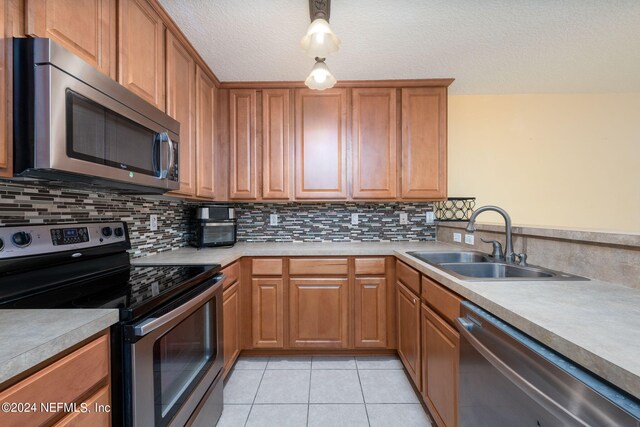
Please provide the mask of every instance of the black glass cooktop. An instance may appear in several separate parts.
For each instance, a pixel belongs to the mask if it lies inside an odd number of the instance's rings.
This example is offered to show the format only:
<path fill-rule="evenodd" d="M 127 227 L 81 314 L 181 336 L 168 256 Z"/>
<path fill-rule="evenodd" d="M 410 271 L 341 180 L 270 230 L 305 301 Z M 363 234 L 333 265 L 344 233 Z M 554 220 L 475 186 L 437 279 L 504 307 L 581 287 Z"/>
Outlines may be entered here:
<path fill-rule="evenodd" d="M 213 277 L 220 269 L 220 265 L 164 266 L 131 266 L 127 264 L 106 266 L 87 271 L 80 271 L 77 265 L 61 266 L 18 276 L 20 280 L 12 282 L 10 277 L 0 277 L 0 308 L 119 308 L 121 320 L 128 320 L 140 317 L 166 302 L 194 288 Z"/>

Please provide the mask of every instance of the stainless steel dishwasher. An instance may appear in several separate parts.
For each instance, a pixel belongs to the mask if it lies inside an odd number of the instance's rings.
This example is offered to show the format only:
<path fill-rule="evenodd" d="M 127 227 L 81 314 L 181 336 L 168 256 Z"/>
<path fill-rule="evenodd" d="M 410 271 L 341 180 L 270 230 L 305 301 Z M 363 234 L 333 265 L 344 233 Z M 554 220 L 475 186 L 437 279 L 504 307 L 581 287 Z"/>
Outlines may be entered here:
<path fill-rule="evenodd" d="M 640 400 L 618 389 L 482 309 L 469 302 L 463 302 L 460 316 L 455 323 L 461 335 L 459 383 L 459 418 L 461 427 L 564 426 L 640 426 Z"/>

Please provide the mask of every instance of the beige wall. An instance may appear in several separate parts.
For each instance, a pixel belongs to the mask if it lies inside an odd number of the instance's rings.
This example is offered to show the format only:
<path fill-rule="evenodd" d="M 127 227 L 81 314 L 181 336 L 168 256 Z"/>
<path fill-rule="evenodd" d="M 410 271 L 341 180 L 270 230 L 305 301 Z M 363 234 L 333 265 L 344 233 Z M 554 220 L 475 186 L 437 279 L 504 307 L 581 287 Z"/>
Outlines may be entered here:
<path fill-rule="evenodd" d="M 449 196 L 476 196 L 478 205 L 493 204 L 506 208 L 515 224 L 640 232 L 640 93 L 628 94 L 549 94 L 449 96 Z M 499 218 L 487 213 L 478 219 L 483 222 L 498 222 Z"/>

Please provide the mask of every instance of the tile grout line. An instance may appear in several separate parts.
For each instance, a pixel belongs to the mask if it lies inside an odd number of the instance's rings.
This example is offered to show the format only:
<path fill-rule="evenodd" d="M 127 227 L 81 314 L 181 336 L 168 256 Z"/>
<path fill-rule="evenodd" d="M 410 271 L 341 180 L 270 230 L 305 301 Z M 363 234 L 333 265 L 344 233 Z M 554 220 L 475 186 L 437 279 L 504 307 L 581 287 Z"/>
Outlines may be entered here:
<path fill-rule="evenodd" d="M 268 363 L 270 361 L 270 357 L 269 357 L 266 364 L 264 369 L 259 383 L 254 396 L 253 400 L 251 404 L 250 410 L 246 420 L 245 421 L 244 426 L 246 427 L 248 423 L 249 418 L 255 404 L 255 401 L 261 385 L 265 374 L 267 369 Z"/>
<path fill-rule="evenodd" d="M 310 400 L 311 384 L 313 368 L 313 356 L 312 356 L 310 361 L 309 378 L 308 398 L 307 407 L 307 413 L 306 426 L 308 427 L 309 423 L 310 407 Z"/>
<path fill-rule="evenodd" d="M 370 420 L 367 407 L 367 403 L 365 398 L 364 396 L 364 392 L 360 376 L 360 370 L 359 366 L 357 362 L 357 358 L 355 356 L 354 358 L 356 366 L 356 370 L 360 387 L 361 393 L 363 398 L 363 402 L 368 425 L 371 426 Z"/>

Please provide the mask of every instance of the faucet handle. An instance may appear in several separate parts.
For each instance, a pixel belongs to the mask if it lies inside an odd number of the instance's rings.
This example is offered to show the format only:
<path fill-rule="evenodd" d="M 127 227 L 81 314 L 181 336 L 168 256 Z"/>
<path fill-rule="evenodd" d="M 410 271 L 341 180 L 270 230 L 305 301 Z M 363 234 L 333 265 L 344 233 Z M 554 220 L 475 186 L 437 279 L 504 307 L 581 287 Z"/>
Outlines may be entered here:
<path fill-rule="evenodd" d="M 518 259 L 518 261 L 519 265 L 523 266 L 527 266 L 527 254 L 525 253 L 518 253 L 520 254 L 516 254 L 516 256 Z"/>
<path fill-rule="evenodd" d="M 499 241 L 495 240 L 486 240 L 483 238 L 481 238 L 481 241 L 485 243 L 491 243 L 493 246 L 492 257 L 496 259 L 501 261 L 505 259 L 501 243 Z"/>

